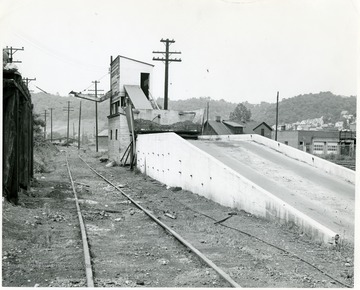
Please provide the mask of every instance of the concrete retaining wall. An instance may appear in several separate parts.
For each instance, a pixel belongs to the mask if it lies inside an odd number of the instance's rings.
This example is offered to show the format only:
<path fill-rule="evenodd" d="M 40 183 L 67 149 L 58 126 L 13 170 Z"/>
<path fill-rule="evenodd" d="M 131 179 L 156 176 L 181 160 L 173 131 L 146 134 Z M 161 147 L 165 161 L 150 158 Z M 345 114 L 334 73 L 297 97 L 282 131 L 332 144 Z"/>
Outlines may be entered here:
<path fill-rule="evenodd" d="M 275 219 L 287 223 L 294 223 L 300 227 L 303 231 L 313 237 L 315 240 L 327 243 L 332 242 L 336 233 L 328 229 L 310 218 L 265 190 L 242 176 L 210 155 L 173 133 L 163 133 L 159 134 L 139 135 L 137 142 L 137 166 L 141 172 L 169 186 L 178 186 L 197 194 L 201 195 L 222 205 L 243 210 L 252 214 L 269 219 Z"/>
<path fill-rule="evenodd" d="M 199 136 L 199 139 L 204 140 L 225 140 L 254 141 L 267 147 L 275 150 L 287 156 L 292 158 L 306 163 L 317 168 L 321 169 L 326 172 L 343 179 L 355 185 L 355 171 L 349 169 L 313 155 L 292 147 L 284 144 L 256 134 L 244 134 L 242 135 L 233 135 L 211 136 Z"/>

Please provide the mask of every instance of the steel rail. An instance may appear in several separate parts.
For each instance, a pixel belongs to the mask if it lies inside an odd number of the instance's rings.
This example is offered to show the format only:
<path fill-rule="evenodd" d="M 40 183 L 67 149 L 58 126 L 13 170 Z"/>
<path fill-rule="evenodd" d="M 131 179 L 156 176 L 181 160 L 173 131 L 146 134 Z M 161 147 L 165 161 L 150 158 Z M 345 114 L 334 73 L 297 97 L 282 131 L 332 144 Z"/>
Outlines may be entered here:
<path fill-rule="evenodd" d="M 70 179 L 71 183 L 77 210 L 80 226 L 82 239 L 84 256 L 85 266 L 87 285 L 87 287 L 94 287 L 94 281 L 90 255 L 89 245 L 88 244 L 86 231 L 78 200 L 77 196 L 73 179 L 71 173 L 68 160 L 67 155 L 65 155 L 68 172 Z"/>
<path fill-rule="evenodd" d="M 147 215 L 155 222 L 168 232 L 174 237 L 182 244 L 186 247 L 197 256 L 217 273 L 234 288 L 242 288 L 238 283 L 234 281 L 231 277 L 220 268 L 197 249 L 177 233 L 162 222 L 146 209 L 144 208 L 117 186 L 110 181 L 99 173 L 94 169 L 79 155 L 78 156 L 92 171 L 117 190 L 124 196 L 133 203 L 133 204 Z"/>

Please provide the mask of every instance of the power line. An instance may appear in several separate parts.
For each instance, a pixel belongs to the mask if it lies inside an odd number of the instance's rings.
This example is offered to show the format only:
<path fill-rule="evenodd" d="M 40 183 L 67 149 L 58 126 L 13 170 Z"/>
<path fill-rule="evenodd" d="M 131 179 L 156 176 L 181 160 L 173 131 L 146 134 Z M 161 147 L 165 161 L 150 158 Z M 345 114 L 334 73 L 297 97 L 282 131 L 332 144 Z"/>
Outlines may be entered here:
<path fill-rule="evenodd" d="M 172 59 L 169 57 L 173 54 L 181 54 L 181 52 L 170 52 L 169 49 L 170 44 L 175 43 L 175 41 L 174 40 L 164 39 L 166 40 L 162 39 L 159 41 L 165 43 L 165 52 L 158 51 L 154 51 L 152 52 L 158 54 L 162 54 L 165 56 L 161 58 L 159 57 L 153 57 L 154 62 L 155 61 L 163 61 L 165 64 L 165 75 L 164 96 L 164 109 L 167 110 L 168 108 L 168 84 L 169 64 L 171 62 L 181 62 L 181 59 L 177 59 L 177 58 Z"/>
<path fill-rule="evenodd" d="M 45 118 L 45 122 L 44 133 L 44 140 L 46 140 L 46 134 L 47 136 L 46 131 L 47 117 L 48 114 L 47 109 L 46 111 L 45 109 L 43 114 Z"/>
<path fill-rule="evenodd" d="M 109 72 L 106 73 L 106 74 L 99 78 L 98 77 L 99 83 L 101 79 L 102 80 L 105 76 L 109 75 Z M 93 86 L 93 84 L 92 84 L 90 85 L 85 89 L 81 92 L 83 92 L 87 90 L 89 90 L 87 89 Z"/>
<path fill-rule="evenodd" d="M 54 108 L 50 108 L 50 112 L 51 124 L 51 130 L 50 139 L 52 143 L 53 140 L 53 116 L 52 111 L 53 113 Z"/>
<path fill-rule="evenodd" d="M 27 36 L 25 36 L 20 33 L 15 33 L 15 36 L 27 42 L 38 49 L 44 52 L 50 56 L 59 60 L 59 61 L 68 63 L 70 65 L 77 66 L 78 69 L 82 65 L 82 69 L 90 70 L 94 71 L 98 71 L 103 68 L 102 66 L 94 65 L 88 63 L 84 63 L 75 59 L 70 59 L 69 56 L 59 52 L 47 47 L 42 43 L 33 39 L 30 39 L 27 34 Z"/>
<path fill-rule="evenodd" d="M 68 115 L 67 122 L 67 148 L 69 145 L 69 119 L 70 111 L 73 111 L 73 107 L 70 107 L 70 101 L 68 101 L 68 105 L 67 108 L 63 108 L 63 111 L 67 111 Z"/>
<path fill-rule="evenodd" d="M 96 127 L 95 131 L 96 145 L 96 152 L 98 152 L 98 119 L 97 112 L 98 114 L 97 105 L 97 101 L 95 101 L 95 117 Z M 97 96 L 98 91 L 104 91 L 102 90 L 98 90 L 97 88 L 97 84 L 101 82 L 96 80 L 95 81 L 91 82 L 95 84 L 95 90 L 88 90 L 90 91 L 94 91 L 95 93 L 95 99 L 97 99 L 98 94 Z"/>

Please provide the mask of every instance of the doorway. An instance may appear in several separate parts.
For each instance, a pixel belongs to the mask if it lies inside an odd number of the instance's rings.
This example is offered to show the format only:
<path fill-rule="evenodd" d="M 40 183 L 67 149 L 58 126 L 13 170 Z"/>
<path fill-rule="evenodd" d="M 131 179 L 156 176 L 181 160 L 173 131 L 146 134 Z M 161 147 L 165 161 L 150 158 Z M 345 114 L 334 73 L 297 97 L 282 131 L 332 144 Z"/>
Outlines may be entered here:
<path fill-rule="evenodd" d="M 140 86 L 142 90 L 147 98 L 148 100 L 149 98 L 149 81 L 150 73 L 141 73 Z"/>

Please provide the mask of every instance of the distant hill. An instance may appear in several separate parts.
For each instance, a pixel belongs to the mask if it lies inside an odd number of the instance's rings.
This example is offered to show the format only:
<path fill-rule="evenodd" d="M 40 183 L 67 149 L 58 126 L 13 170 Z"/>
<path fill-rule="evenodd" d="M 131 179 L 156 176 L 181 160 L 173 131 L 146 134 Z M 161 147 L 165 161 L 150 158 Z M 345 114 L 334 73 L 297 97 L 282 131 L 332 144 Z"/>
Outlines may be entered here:
<path fill-rule="evenodd" d="M 350 114 L 356 116 L 356 97 L 354 96 L 347 97 L 335 95 L 330 92 L 321 92 L 317 94 L 306 94 L 297 96 L 279 101 L 279 123 L 292 123 L 303 120 L 318 118 L 323 116 L 325 121 L 334 123 L 341 120 L 341 112 L 346 110 Z M 268 103 L 262 102 L 261 104 L 253 105 L 246 103 L 245 105 L 251 110 L 253 119 L 260 121 L 264 121 L 270 125 L 275 124 L 276 108 L 276 103 Z"/>
<path fill-rule="evenodd" d="M 347 97 L 335 95 L 330 92 L 321 92 L 316 94 L 306 94 L 297 96 L 279 101 L 279 123 L 292 123 L 308 119 L 320 118 L 322 115 L 326 121 L 334 123 L 340 120 L 342 111 L 347 111 L 356 117 L 356 96 Z M 209 101 L 209 119 L 215 119 L 215 116 L 220 116 L 224 119 L 228 119 L 230 114 L 235 108 L 238 103 L 233 103 L 222 100 L 214 100 L 202 97 L 203 98 L 194 98 L 185 100 L 169 101 L 169 108 L 177 110 L 189 110 L 193 109 L 206 108 Z M 252 114 L 251 119 L 260 122 L 264 121 L 270 125 L 275 124 L 276 112 L 276 103 L 261 102 L 260 104 L 252 104 L 244 102 L 245 106 L 250 109 Z M 163 98 L 156 101 L 161 105 L 163 104 Z"/>
<path fill-rule="evenodd" d="M 279 124 L 284 123 L 292 123 L 308 119 L 320 118 L 322 115 L 326 121 L 334 123 L 341 120 L 341 111 L 347 111 L 351 114 L 356 116 L 356 96 L 347 97 L 335 95 L 330 92 L 321 92 L 316 94 L 305 94 L 286 99 L 282 99 L 279 103 Z M 74 125 L 77 132 L 80 99 L 72 97 L 64 97 L 42 93 L 32 94 L 32 98 L 35 112 L 43 114 L 45 109 L 50 113 L 50 108 L 53 108 L 53 123 L 54 131 L 66 132 L 67 122 L 67 112 L 63 110 L 67 107 L 68 100 L 73 110 L 70 114 L 70 133 Z M 224 119 L 228 119 L 230 114 L 235 108 L 238 103 L 233 103 L 222 100 L 214 100 L 208 97 L 202 97 L 183 100 L 169 101 L 169 108 L 175 110 L 192 110 L 206 108 L 209 101 L 209 118 L 214 120 L 216 116 L 220 116 Z M 259 104 L 252 104 L 244 102 L 245 106 L 250 109 L 252 114 L 251 119 L 260 122 L 264 121 L 270 125 L 275 124 L 276 103 L 271 103 L 263 102 Z M 95 123 L 95 104 L 90 101 L 82 100 L 82 116 L 84 131 L 93 134 Z M 107 128 L 107 117 L 109 114 L 109 100 L 98 104 L 99 133 L 102 129 Z M 162 107 L 163 99 L 159 98 L 157 101 Z M 50 115 L 48 115 L 48 126 L 50 126 Z"/>
<path fill-rule="evenodd" d="M 70 136 L 73 131 L 74 126 L 77 133 L 78 126 L 80 101 L 82 102 L 82 109 L 81 113 L 82 121 L 82 127 L 84 131 L 90 134 L 94 134 L 95 120 L 95 103 L 91 101 L 83 100 L 74 97 L 64 97 L 42 93 L 37 93 L 32 95 L 32 101 L 34 105 L 34 113 L 44 114 L 45 109 L 48 113 L 47 118 L 48 133 L 49 132 L 50 120 L 50 108 L 53 108 L 53 130 L 63 134 L 67 129 L 67 111 L 68 101 L 70 101 L 70 107 L 73 109 L 70 113 Z M 107 117 L 109 114 L 109 99 L 101 103 L 98 103 L 98 127 L 99 133 L 102 129 L 107 128 Z"/>

